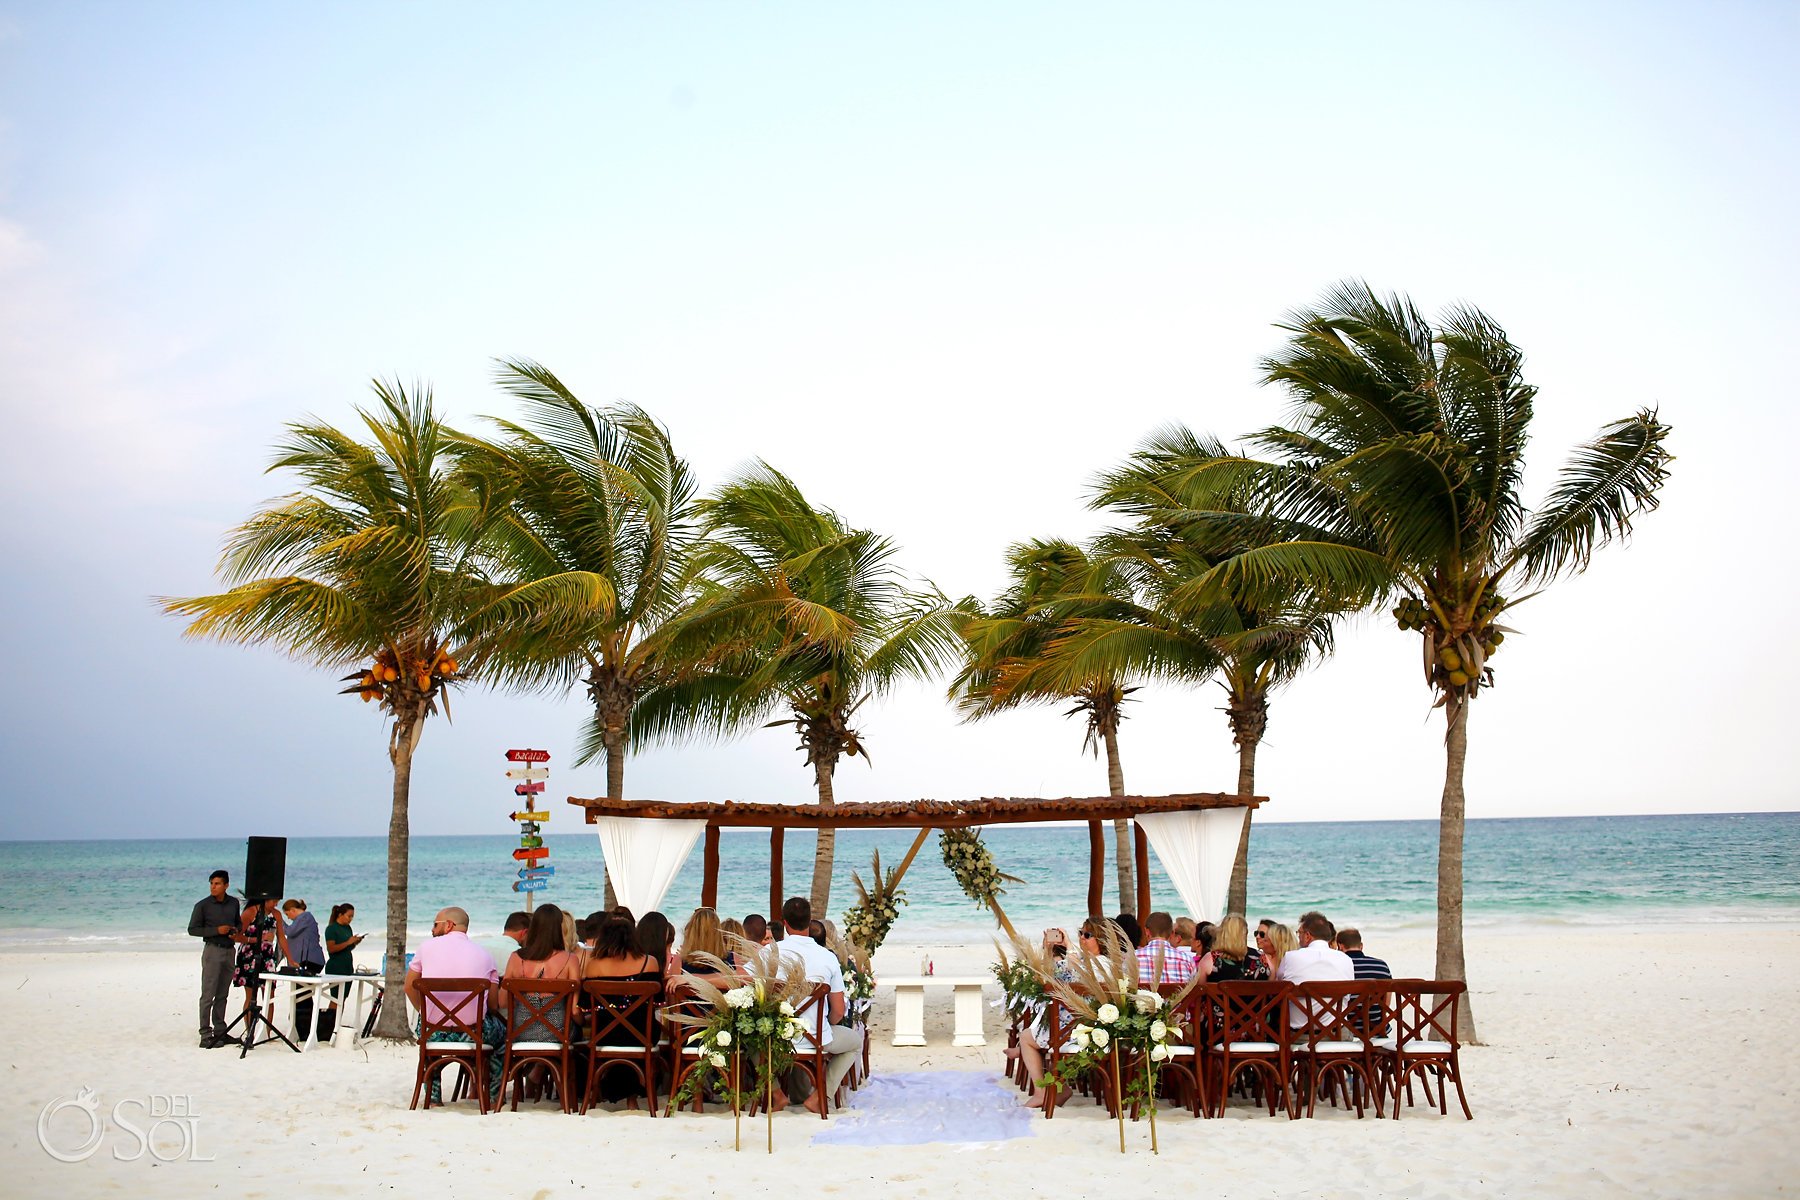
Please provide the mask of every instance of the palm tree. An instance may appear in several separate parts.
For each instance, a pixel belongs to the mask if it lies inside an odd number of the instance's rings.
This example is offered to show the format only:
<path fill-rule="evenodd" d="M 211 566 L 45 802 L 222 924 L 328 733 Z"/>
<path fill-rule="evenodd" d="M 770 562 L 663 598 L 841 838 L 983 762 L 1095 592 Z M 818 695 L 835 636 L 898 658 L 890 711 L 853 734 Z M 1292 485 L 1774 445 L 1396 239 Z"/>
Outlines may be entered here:
<path fill-rule="evenodd" d="M 1065 715 L 1084 717 L 1083 749 L 1096 754 L 1105 749 L 1109 795 L 1126 794 L 1117 738 L 1125 703 L 1137 688 L 1124 686 L 1125 675 L 1102 671 L 1072 682 L 1051 681 L 1057 667 L 1049 661 L 1057 638 L 1074 616 L 1107 616 L 1130 604 L 1129 583 L 1119 572 L 1091 559 L 1081 546 L 1061 539 L 1039 539 L 1013 545 L 1007 553 L 1012 584 L 990 607 L 967 620 L 963 628 L 965 660 L 949 691 L 967 720 L 975 720 L 1033 702 L 1075 701 Z M 1128 820 L 1115 820 L 1116 865 L 1121 907 L 1129 909 L 1135 905 L 1135 863 Z"/>
<path fill-rule="evenodd" d="M 1254 797 L 1256 757 L 1268 726 L 1269 697 L 1333 650 L 1333 625 L 1342 608 L 1301 587 L 1281 593 L 1265 588 L 1258 598 L 1233 597 L 1212 586 L 1211 573 L 1217 562 L 1198 553 L 1165 518 L 1182 510 L 1182 484 L 1192 466 L 1227 453 L 1221 444 L 1176 425 L 1152 434 L 1121 467 L 1100 477 L 1093 504 L 1138 518 L 1137 528 L 1107 536 L 1115 561 L 1133 577 L 1147 607 L 1134 624 L 1173 637 L 1193 639 L 1205 647 L 1187 660 L 1172 659 L 1130 626 L 1093 626 L 1080 632 L 1087 660 L 1131 663 L 1144 670 L 1181 663 L 1173 678 L 1185 682 L 1195 681 L 1189 662 L 1213 661 L 1227 698 L 1225 712 L 1238 754 L 1237 794 Z M 1251 813 L 1247 811 L 1225 903 L 1228 914 L 1246 914 Z M 1251 547 L 1215 539 L 1211 551 L 1223 558 Z"/>
<path fill-rule="evenodd" d="M 622 799 L 632 715 L 640 699 L 669 681 L 673 672 L 649 637 L 676 609 L 681 599 L 680 580 L 692 539 L 693 479 L 687 463 L 674 452 L 666 430 L 635 405 L 598 410 L 583 403 L 550 371 L 529 360 L 501 360 L 496 381 L 526 407 L 522 421 L 496 421 L 503 436 L 499 441 L 468 439 L 458 448 L 462 479 L 498 513 L 487 544 L 498 568 L 514 579 L 535 580 L 581 571 L 606 580 L 618 602 L 581 628 L 518 621 L 486 630 L 495 679 L 515 686 L 563 690 L 583 684 L 593 709 L 577 762 L 604 756 L 608 799 Z"/>
<path fill-rule="evenodd" d="M 1250 539 L 1256 546 L 1221 563 L 1215 584 L 1239 594 L 1306 586 L 1372 601 L 1399 594 L 1395 615 L 1402 628 L 1420 632 L 1426 679 L 1446 713 L 1445 776 L 1439 816 L 1437 977 L 1466 979 L 1462 930 L 1464 781 L 1470 702 L 1495 681 L 1491 661 L 1509 631 L 1498 618 L 1553 581 L 1586 570 L 1596 549 L 1629 534 L 1634 518 L 1657 505 L 1672 457 L 1664 446 L 1670 429 L 1649 408 L 1604 426 L 1595 439 L 1577 448 L 1535 511 L 1522 496 L 1524 453 L 1536 389 L 1522 379 L 1522 354 L 1492 318 L 1472 307 L 1452 307 L 1434 327 L 1405 296 L 1380 297 L 1362 283 L 1345 283 L 1283 323 L 1289 342 L 1263 363 L 1266 381 L 1284 388 L 1293 402 L 1291 422 L 1253 436 L 1266 461 L 1225 455 L 1195 465 L 1183 480 L 1186 510 L 1175 519 L 1199 543 Z M 1473 1013 L 1465 1007 L 1465 1034 L 1475 1040 Z"/>
<path fill-rule="evenodd" d="M 638 706 L 633 736 L 666 740 L 694 732 L 727 735 L 763 722 L 794 727 L 821 805 L 835 804 L 833 776 L 841 758 L 869 755 L 854 717 L 864 704 L 905 679 L 933 675 L 958 652 L 957 626 L 967 613 L 935 591 L 909 588 L 893 561 L 896 548 L 886 537 L 851 527 L 834 512 L 813 506 L 790 479 L 760 461 L 698 504 L 705 539 L 693 553 L 691 606 L 655 640 L 671 660 L 697 665 Z M 819 830 L 810 895 L 815 913 L 828 910 L 836 831 L 823 828 Z M 768 721 L 782 707 L 788 716 Z"/>
<path fill-rule="evenodd" d="M 386 954 L 388 994 L 399 997 L 404 975 L 409 861 L 409 805 L 412 762 L 427 718 L 448 707 L 448 690 L 483 674 L 483 657 L 460 648 L 473 625 L 527 619 L 547 628 L 579 623 L 612 602 L 604 579 L 575 572 L 511 586 L 493 584 L 478 570 L 478 544 L 491 519 L 471 494 L 451 480 L 447 452 L 450 435 L 435 415 L 429 391 L 375 382 L 375 410 L 358 412 L 372 441 L 366 445 L 319 421 L 291 424 L 270 469 L 293 470 L 304 489 L 271 502 L 230 534 L 219 570 L 230 590 L 214 595 L 160 600 L 166 612 L 191 618 L 186 635 L 245 644 L 270 644 L 304 660 L 335 670 L 358 664 L 343 692 L 376 702 L 391 724 L 388 751 L 393 773 L 388 841 Z M 387 1037 L 408 1037 L 404 1003 L 384 1006 L 378 1033 Z"/>

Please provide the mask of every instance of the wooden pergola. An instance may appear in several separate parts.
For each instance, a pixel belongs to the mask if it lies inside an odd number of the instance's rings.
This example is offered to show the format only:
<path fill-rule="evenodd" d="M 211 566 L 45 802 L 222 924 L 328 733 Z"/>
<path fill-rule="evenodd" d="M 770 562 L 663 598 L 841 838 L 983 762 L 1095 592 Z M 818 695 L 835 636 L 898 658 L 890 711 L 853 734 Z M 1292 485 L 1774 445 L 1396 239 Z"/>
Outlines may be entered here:
<path fill-rule="evenodd" d="M 720 830 L 725 827 L 770 829 L 770 912 L 779 912 L 783 899 L 783 854 L 785 831 L 792 828 L 909 828 L 923 831 L 1000 824 L 1081 820 L 1087 822 L 1089 838 L 1088 908 L 1091 915 L 1103 915 L 1104 822 L 1145 814 L 1231 807 L 1255 809 L 1268 798 L 1222 793 L 1193 793 L 1159 796 L 1114 796 L 1052 799 L 1021 797 L 996 797 L 965 801 L 920 801 L 792 805 L 735 801 L 691 802 L 568 798 L 568 803 L 583 808 L 590 824 L 604 817 L 705 820 L 701 904 L 714 907 L 717 901 Z M 1134 822 L 1138 916 L 1151 912 L 1148 871 L 1149 843 L 1144 830 Z"/>

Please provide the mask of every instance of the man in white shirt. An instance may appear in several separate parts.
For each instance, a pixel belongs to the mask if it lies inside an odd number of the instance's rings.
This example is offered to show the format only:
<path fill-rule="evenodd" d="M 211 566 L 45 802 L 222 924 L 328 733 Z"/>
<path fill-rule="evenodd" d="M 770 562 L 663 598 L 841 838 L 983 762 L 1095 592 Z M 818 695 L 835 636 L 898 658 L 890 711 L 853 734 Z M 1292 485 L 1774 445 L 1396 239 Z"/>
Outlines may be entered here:
<path fill-rule="evenodd" d="M 1354 981 L 1355 965 L 1347 955 L 1331 946 L 1336 931 L 1334 925 L 1322 914 L 1314 911 L 1303 914 L 1297 925 L 1295 934 L 1300 946 L 1283 956 L 1275 977 L 1279 981 L 1293 983 L 1316 981 Z M 1289 1024 L 1292 1029 L 1305 1029 L 1311 1018 L 1310 1007 L 1304 1003 L 1289 1004 Z"/>
<path fill-rule="evenodd" d="M 781 958 L 803 962 L 808 981 L 827 984 L 827 1023 L 824 1033 L 826 1041 L 820 1048 L 828 1055 L 824 1094 L 809 1094 L 803 1103 L 808 1110 L 817 1113 L 825 1111 L 826 1098 L 834 1094 L 862 1048 L 863 1030 L 845 1026 L 846 1002 L 841 964 L 834 953 L 808 935 L 812 916 L 809 899 L 793 896 L 784 903 L 781 914 L 786 934 L 779 944 Z M 813 1048 L 812 1034 L 816 1029 L 816 1017 L 809 1009 L 802 1016 L 809 1034 L 794 1038 L 795 1051 L 810 1052 Z"/>

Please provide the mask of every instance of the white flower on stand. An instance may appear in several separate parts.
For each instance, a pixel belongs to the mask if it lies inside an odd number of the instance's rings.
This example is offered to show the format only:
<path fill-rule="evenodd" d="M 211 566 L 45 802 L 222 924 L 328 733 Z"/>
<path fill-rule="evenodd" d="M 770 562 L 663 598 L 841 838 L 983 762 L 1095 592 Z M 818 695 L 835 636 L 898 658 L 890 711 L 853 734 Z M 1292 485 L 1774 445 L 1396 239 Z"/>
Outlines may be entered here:
<path fill-rule="evenodd" d="M 783 1000 L 778 1007 L 783 1016 L 792 1017 L 796 1011 L 790 1002 Z"/>
<path fill-rule="evenodd" d="M 1096 1015 L 1098 1021 L 1102 1024 L 1111 1024 L 1117 1022 L 1120 1016 L 1118 1008 L 1113 1003 L 1106 1003 L 1099 1008 Z"/>
<path fill-rule="evenodd" d="M 726 1063 L 726 1058 L 724 1054 L 716 1053 L 711 1054 L 709 1060 L 712 1067 L 719 1068 L 723 1067 Z"/>
<path fill-rule="evenodd" d="M 1149 1030 L 1150 1035 L 1154 1041 L 1161 1042 L 1166 1038 L 1168 1032 L 1166 1024 L 1162 1020 L 1157 1020 L 1152 1023 Z"/>
<path fill-rule="evenodd" d="M 729 990 L 725 995 L 725 999 L 728 1006 L 735 1009 L 743 1009 L 751 1007 L 755 1002 L 754 992 L 747 985 Z"/>
<path fill-rule="evenodd" d="M 1139 1012 L 1146 1015 L 1157 1012 L 1162 1006 L 1162 998 L 1159 993 L 1152 990 L 1139 990 L 1133 996 L 1134 1003 Z"/>
<path fill-rule="evenodd" d="M 1170 1055 L 1170 1050 L 1166 1045 L 1158 1044 L 1151 1048 L 1150 1053 L 1151 1061 L 1160 1062 L 1167 1060 Z"/>
<path fill-rule="evenodd" d="M 1093 1044 L 1099 1049 L 1104 1050 L 1107 1046 L 1110 1040 L 1110 1035 L 1106 1030 L 1097 1028 L 1093 1032 L 1092 1036 Z"/>
<path fill-rule="evenodd" d="M 1077 1025 L 1072 1033 L 1072 1040 L 1079 1049 L 1085 1050 L 1090 1046 L 1093 1030 L 1087 1025 Z"/>
<path fill-rule="evenodd" d="M 731 1045 L 732 1039 L 731 1033 L 727 1030 L 719 1030 L 716 1035 L 715 1040 L 716 1044 L 721 1047 L 727 1047 Z"/>

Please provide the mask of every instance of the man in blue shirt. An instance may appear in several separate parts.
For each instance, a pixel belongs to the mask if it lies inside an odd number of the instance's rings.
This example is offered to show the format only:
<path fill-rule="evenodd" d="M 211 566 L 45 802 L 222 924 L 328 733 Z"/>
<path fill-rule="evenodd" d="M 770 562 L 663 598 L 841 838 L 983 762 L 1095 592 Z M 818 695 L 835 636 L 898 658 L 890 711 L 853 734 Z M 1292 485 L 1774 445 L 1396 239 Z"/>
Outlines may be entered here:
<path fill-rule="evenodd" d="M 1364 953 L 1360 932 L 1352 927 L 1339 930 L 1335 939 L 1336 947 L 1350 958 L 1354 966 L 1356 979 L 1392 979 L 1392 974 L 1387 962 Z"/>

